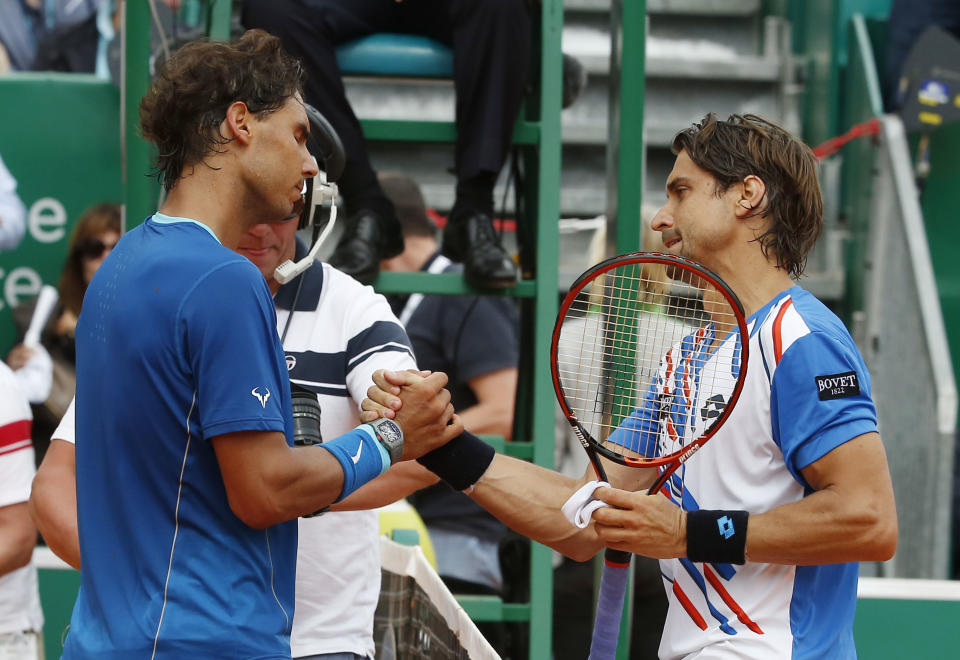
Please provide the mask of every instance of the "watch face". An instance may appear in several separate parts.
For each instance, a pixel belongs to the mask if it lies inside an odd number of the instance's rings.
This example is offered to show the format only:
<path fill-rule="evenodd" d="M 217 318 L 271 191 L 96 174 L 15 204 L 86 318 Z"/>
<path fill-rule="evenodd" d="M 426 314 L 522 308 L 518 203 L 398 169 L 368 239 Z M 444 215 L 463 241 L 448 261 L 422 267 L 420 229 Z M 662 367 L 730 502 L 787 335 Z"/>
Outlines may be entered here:
<path fill-rule="evenodd" d="M 378 430 L 384 441 L 392 444 L 398 442 L 402 439 L 402 432 L 396 423 L 390 420 L 383 420 L 378 426 Z"/>

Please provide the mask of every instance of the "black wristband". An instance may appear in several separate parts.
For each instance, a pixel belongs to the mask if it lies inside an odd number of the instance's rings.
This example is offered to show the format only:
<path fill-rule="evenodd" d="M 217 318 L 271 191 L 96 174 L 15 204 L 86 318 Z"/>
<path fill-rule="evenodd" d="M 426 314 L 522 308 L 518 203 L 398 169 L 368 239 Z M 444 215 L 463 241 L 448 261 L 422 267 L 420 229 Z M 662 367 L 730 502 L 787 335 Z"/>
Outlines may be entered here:
<path fill-rule="evenodd" d="M 748 516 L 747 511 L 702 510 L 687 512 L 686 534 L 687 556 L 691 561 L 698 562 L 744 564 Z"/>
<path fill-rule="evenodd" d="M 469 432 L 464 432 L 444 445 L 416 459 L 419 463 L 448 483 L 454 490 L 463 491 L 474 485 L 488 468 L 496 453 L 494 448 Z"/>

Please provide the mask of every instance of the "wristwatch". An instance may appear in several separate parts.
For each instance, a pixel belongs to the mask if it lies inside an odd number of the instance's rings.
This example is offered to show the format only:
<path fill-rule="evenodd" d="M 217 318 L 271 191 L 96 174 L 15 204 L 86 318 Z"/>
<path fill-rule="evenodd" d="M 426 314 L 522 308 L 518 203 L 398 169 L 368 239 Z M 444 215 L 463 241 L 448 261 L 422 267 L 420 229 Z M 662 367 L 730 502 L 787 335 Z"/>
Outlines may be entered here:
<path fill-rule="evenodd" d="M 380 442 L 387 450 L 391 460 L 391 465 L 396 463 L 402 458 L 404 439 L 402 429 L 392 420 L 384 418 L 379 418 L 371 422 L 366 422 L 374 429 L 376 436 Z"/>

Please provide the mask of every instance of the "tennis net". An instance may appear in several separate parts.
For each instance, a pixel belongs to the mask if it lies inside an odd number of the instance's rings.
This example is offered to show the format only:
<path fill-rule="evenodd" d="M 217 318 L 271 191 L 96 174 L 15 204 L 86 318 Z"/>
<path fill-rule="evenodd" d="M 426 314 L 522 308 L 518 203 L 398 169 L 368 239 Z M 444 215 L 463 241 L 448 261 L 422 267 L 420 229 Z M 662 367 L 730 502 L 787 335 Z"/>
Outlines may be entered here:
<path fill-rule="evenodd" d="M 430 565 L 419 547 L 402 545 L 381 536 L 381 561 L 382 575 L 380 596 L 375 616 L 374 629 L 378 660 L 445 660 L 450 659 L 499 660 L 499 656 L 482 635 Z"/>

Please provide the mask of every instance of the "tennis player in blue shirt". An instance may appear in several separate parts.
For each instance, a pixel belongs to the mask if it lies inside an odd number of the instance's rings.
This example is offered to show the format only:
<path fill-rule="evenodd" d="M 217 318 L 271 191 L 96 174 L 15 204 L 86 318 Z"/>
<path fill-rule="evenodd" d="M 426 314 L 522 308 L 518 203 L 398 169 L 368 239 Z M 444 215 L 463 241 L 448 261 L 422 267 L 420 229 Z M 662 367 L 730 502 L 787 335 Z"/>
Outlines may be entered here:
<path fill-rule="evenodd" d="M 418 457 L 463 431 L 449 404 L 445 375 L 432 374 L 396 427 L 363 425 L 318 447 L 293 447 L 290 384 L 276 329 L 274 305 L 262 275 L 250 261 L 233 251 L 244 232 L 264 220 L 285 221 L 298 215 L 304 179 L 317 174 L 316 162 L 305 147 L 310 129 L 300 94 L 300 64 L 283 54 L 278 39 L 254 30 L 234 44 L 198 43 L 183 47 L 161 66 L 140 106 L 141 133 L 158 147 L 158 170 L 168 195 L 160 211 L 123 237 L 91 282 L 77 328 L 77 495 L 83 579 L 64 650 L 63 658 L 289 658 L 297 542 L 296 518 L 323 508 L 385 471 L 393 461 Z"/>

